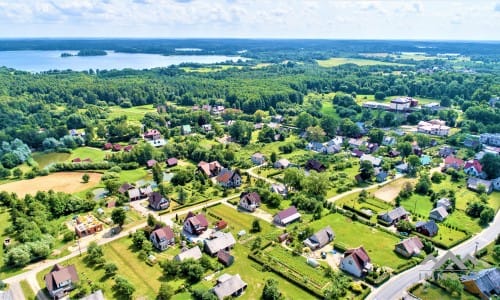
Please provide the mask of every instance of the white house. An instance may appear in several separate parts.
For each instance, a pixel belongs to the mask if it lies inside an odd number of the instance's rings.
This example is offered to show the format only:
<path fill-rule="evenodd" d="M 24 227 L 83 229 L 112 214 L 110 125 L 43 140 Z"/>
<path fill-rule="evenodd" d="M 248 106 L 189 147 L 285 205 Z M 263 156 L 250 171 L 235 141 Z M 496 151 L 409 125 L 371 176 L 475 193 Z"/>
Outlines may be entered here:
<path fill-rule="evenodd" d="M 341 269 L 357 277 L 360 277 L 367 272 L 372 269 L 371 260 L 363 247 L 348 250 L 344 253 L 344 257 L 341 259 L 340 268 Z"/>
<path fill-rule="evenodd" d="M 252 155 L 251 158 L 252 163 L 253 163 L 257 165 L 261 165 L 265 162 L 265 158 L 263 154 L 261 153 L 256 153 Z"/>
<path fill-rule="evenodd" d="M 411 99 L 407 97 L 403 98 L 396 98 L 391 100 L 391 104 L 390 105 L 391 109 L 399 111 L 403 111 L 409 109 L 411 104 Z"/>

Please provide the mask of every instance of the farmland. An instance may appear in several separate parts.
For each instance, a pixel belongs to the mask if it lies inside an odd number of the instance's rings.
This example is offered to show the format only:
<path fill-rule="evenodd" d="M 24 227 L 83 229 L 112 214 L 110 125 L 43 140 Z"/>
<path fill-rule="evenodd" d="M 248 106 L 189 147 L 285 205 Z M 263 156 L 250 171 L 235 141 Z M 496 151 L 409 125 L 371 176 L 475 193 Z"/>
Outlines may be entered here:
<path fill-rule="evenodd" d="M 318 64 L 322 67 L 334 67 L 345 64 L 354 64 L 360 66 L 384 65 L 393 66 L 404 66 L 404 64 L 400 64 L 396 63 L 386 62 L 376 60 L 368 59 L 350 58 L 334 57 L 336 58 L 332 58 L 325 60 L 317 60 Z"/>

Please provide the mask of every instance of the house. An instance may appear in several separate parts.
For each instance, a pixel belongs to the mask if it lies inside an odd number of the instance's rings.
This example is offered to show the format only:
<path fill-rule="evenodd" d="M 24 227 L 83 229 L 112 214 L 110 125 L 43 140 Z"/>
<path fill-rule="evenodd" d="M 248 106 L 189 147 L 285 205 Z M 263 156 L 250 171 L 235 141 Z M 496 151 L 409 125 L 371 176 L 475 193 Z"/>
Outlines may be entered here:
<path fill-rule="evenodd" d="M 341 136 L 335 136 L 332 140 L 328 141 L 327 146 L 333 146 L 331 145 L 342 146 L 343 144 L 344 138 Z"/>
<path fill-rule="evenodd" d="M 500 101 L 500 97 L 492 97 L 488 102 L 490 106 L 495 107 L 496 107 L 497 102 L 499 102 Z"/>
<path fill-rule="evenodd" d="M 177 158 L 173 157 L 166 160 L 167 167 L 172 167 L 177 166 L 178 162 Z"/>
<path fill-rule="evenodd" d="M 452 204 L 450 200 L 451 199 L 446 198 L 442 198 L 438 200 L 436 204 L 436 207 L 444 207 L 448 212 L 452 210 Z"/>
<path fill-rule="evenodd" d="M 439 206 L 430 211 L 429 215 L 429 219 L 436 220 L 434 221 L 440 222 L 444 221 L 448 215 L 446 208 Z"/>
<path fill-rule="evenodd" d="M 103 147 L 103 150 L 111 150 L 113 148 L 113 144 L 108 142 L 109 143 L 105 143 Z"/>
<path fill-rule="evenodd" d="M 332 154 L 339 153 L 341 151 L 342 147 L 341 145 L 334 144 L 332 145 L 327 145 L 326 148 L 326 153 L 328 154 Z"/>
<path fill-rule="evenodd" d="M 210 124 L 205 124 L 201 125 L 201 127 L 204 132 L 208 132 L 212 131 L 212 125 Z"/>
<path fill-rule="evenodd" d="M 228 223 L 226 221 L 222 220 L 218 220 L 215 224 L 215 230 L 219 230 L 218 231 L 225 229 L 228 225 Z"/>
<path fill-rule="evenodd" d="M 406 163 L 402 163 L 400 164 L 395 166 L 396 171 L 400 173 L 407 173 L 408 171 L 408 164 Z"/>
<path fill-rule="evenodd" d="M 142 199 L 142 194 L 141 196 L 140 189 L 138 188 L 133 188 L 129 190 L 128 191 L 129 200 L 131 201 L 134 201 Z"/>
<path fill-rule="evenodd" d="M 468 275 L 461 277 L 460 279 L 466 290 L 471 293 L 482 299 L 486 300 L 495 298 L 494 295 L 500 295 L 500 268 L 496 267 L 492 267 L 494 268 L 484 269 L 478 272 L 474 272 Z"/>
<path fill-rule="evenodd" d="M 364 155 L 364 151 L 363 153 L 362 151 L 358 149 L 355 149 L 351 151 L 351 155 L 354 157 L 360 158 Z"/>
<path fill-rule="evenodd" d="M 181 127 L 181 131 L 182 135 L 188 135 L 192 133 L 192 130 L 190 125 L 182 125 Z"/>
<path fill-rule="evenodd" d="M 464 161 L 452 155 L 448 155 L 444 160 L 444 169 L 452 168 L 457 170 L 463 167 L 464 165 Z"/>
<path fill-rule="evenodd" d="M 221 232 L 219 231 L 214 234 L 214 238 L 210 239 L 204 241 L 204 249 L 206 253 L 212 256 L 215 256 L 219 251 L 223 250 L 228 251 L 232 248 L 233 248 L 236 243 L 236 241 L 233 236 L 229 231 L 229 233 Z"/>
<path fill-rule="evenodd" d="M 45 275 L 44 280 L 45 278 L 46 287 L 50 295 L 54 298 L 60 298 L 66 295 L 67 293 L 75 288 L 75 284 L 79 281 L 79 277 L 76 270 L 75 266 L 71 265 L 64 267 L 59 264 L 55 264 L 49 273 Z"/>
<path fill-rule="evenodd" d="M 318 142 L 309 142 L 306 146 L 306 150 L 314 151 L 320 153 L 324 153 L 326 152 L 326 148 L 322 143 Z"/>
<path fill-rule="evenodd" d="M 220 276 L 217 281 L 217 285 L 213 289 L 214 294 L 218 297 L 219 300 L 224 299 L 228 297 L 235 297 L 239 296 L 244 292 L 247 287 L 247 283 L 242 280 L 239 274 L 234 275 L 232 276 L 228 274 L 223 274 L 225 275 Z"/>
<path fill-rule="evenodd" d="M 356 139 L 354 138 L 350 138 L 348 142 L 349 147 L 352 148 L 356 149 L 367 144 L 368 143 L 364 140 L 360 138 Z"/>
<path fill-rule="evenodd" d="M 157 164 L 157 161 L 153 159 L 149 160 L 146 162 L 146 164 L 148 168 L 152 168 L 153 166 Z"/>
<path fill-rule="evenodd" d="M 225 107 L 221 105 L 215 105 L 217 106 L 213 106 L 212 109 L 211 113 L 217 115 L 224 113 L 225 109 Z"/>
<path fill-rule="evenodd" d="M 281 169 L 285 169 L 289 167 L 291 163 L 290 162 L 289 160 L 285 159 L 280 159 L 274 163 L 274 168 Z"/>
<path fill-rule="evenodd" d="M 242 182 L 242 178 L 241 177 L 238 173 L 228 169 L 223 169 L 219 174 L 216 179 L 219 184 L 223 187 L 227 188 L 231 188 L 240 186 Z"/>
<path fill-rule="evenodd" d="M 145 139 L 152 140 L 156 140 L 161 138 L 161 134 L 159 130 L 155 129 L 151 129 L 144 133 L 143 138 Z"/>
<path fill-rule="evenodd" d="M 221 164 L 217 161 L 213 161 L 209 163 L 204 161 L 201 161 L 197 166 L 198 170 L 200 171 L 208 177 L 213 177 L 218 175 L 222 169 L 223 168 Z"/>
<path fill-rule="evenodd" d="M 248 211 L 253 212 L 261 205 L 261 198 L 259 194 L 255 192 L 243 192 L 240 196 L 239 206 Z"/>
<path fill-rule="evenodd" d="M 482 170 L 483 168 L 479 160 L 475 159 L 474 160 L 470 160 L 465 163 L 464 168 L 464 172 L 468 175 L 481 178 L 486 178 L 486 176 L 484 172 Z"/>
<path fill-rule="evenodd" d="M 484 133 L 480 135 L 479 139 L 481 144 L 485 144 L 491 146 L 500 147 L 500 133 Z"/>
<path fill-rule="evenodd" d="M 379 149 L 379 145 L 376 143 L 368 143 L 367 148 L 368 153 L 373 153 Z"/>
<path fill-rule="evenodd" d="M 116 152 L 121 150 L 122 146 L 119 144 L 113 144 L 112 148 L 113 149 L 111 150 Z"/>
<path fill-rule="evenodd" d="M 309 159 L 304 167 L 308 170 L 313 170 L 317 172 L 321 172 L 326 171 L 326 166 L 317 160 L 313 159 Z"/>
<path fill-rule="evenodd" d="M 102 290 L 98 290 L 82 298 L 79 299 L 81 300 L 105 300 Z"/>
<path fill-rule="evenodd" d="M 434 221 L 435 220 L 431 220 L 426 222 L 424 221 L 420 221 L 415 224 L 416 230 L 418 232 L 426 236 L 432 237 L 436 235 L 437 234 L 439 229 L 437 225 Z"/>
<path fill-rule="evenodd" d="M 409 216 L 409 212 L 408 212 L 401 206 L 398 207 L 388 212 L 382 213 L 378 215 L 378 219 L 380 219 L 392 225 L 396 223 L 401 220 L 405 219 Z"/>
<path fill-rule="evenodd" d="M 222 250 L 217 253 L 217 257 L 218 261 L 224 265 L 226 267 L 227 267 L 231 266 L 234 262 L 234 256 L 232 256 L 229 252 L 229 251 Z"/>
<path fill-rule="evenodd" d="M 148 143 L 153 146 L 156 147 L 161 147 L 167 144 L 167 141 L 165 139 L 161 138 L 160 139 L 150 140 L 148 140 Z"/>
<path fill-rule="evenodd" d="M 207 104 L 206 104 L 202 106 L 202 109 L 208 112 L 211 112 L 212 110 L 212 106 Z"/>
<path fill-rule="evenodd" d="M 128 183 L 125 183 L 119 187 L 118 191 L 120 194 L 124 194 L 126 193 L 130 190 L 136 187 L 134 187 L 134 186 Z"/>
<path fill-rule="evenodd" d="M 168 226 L 164 226 L 164 227 L 159 228 L 151 232 L 150 236 L 150 240 L 155 248 L 156 248 L 160 251 L 163 251 L 167 249 L 167 248 L 175 243 L 175 235 L 172 229 Z"/>
<path fill-rule="evenodd" d="M 363 247 L 358 247 L 360 248 L 350 249 L 345 252 L 341 260 L 340 265 L 340 269 L 341 269 L 357 277 L 360 277 L 367 272 L 372 269 L 371 260 Z"/>
<path fill-rule="evenodd" d="M 290 207 L 284 210 L 279 212 L 274 216 L 273 221 L 277 224 L 283 226 L 285 226 L 291 223 L 300 219 L 301 217 L 300 212 L 299 214 L 295 206 L 290 206 Z"/>
<path fill-rule="evenodd" d="M 388 177 L 388 173 L 387 172 L 382 170 L 383 171 L 378 172 L 375 177 L 376 177 L 376 181 L 380 183 L 385 181 L 387 178 Z"/>
<path fill-rule="evenodd" d="M 168 208 L 170 204 L 170 202 L 168 199 L 158 192 L 154 192 L 149 195 L 148 199 L 149 205 L 152 209 L 157 210 L 163 210 Z"/>
<path fill-rule="evenodd" d="M 320 230 L 302 242 L 312 250 L 316 250 L 321 248 L 325 246 L 329 243 L 334 239 L 335 235 L 331 227 L 330 226 L 326 226 L 326 227 Z"/>
<path fill-rule="evenodd" d="M 499 191 L 500 189 L 500 177 L 497 178 L 492 180 L 493 189 Z"/>
<path fill-rule="evenodd" d="M 450 131 L 450 127 L 449 127 L 445 125 L 445 121 L 439 120 L 431 120 L 427 122 L 425 121 L 420 121 L 417 126 L 417 132 L 432 135 L 442 136 L 446 136 L 448 135 Z"/>
<path fill-rule="evenodd" d="M 188 249 L 183 250 L 183 251 L 174 257 L 174 260 L 178 261 L 182 261 L 188 259 L 198 260 L 201 259 L 202 255 L 202 253 L 199 247 L 200 246 L 195 246 L 195 247 Z"/>
<path fill-rule="evenodd" d="M 271 117 L 271 121 L 275 123 L 281 123 L 284 119 L 282 115 L 276 114 L 278 115 L 275 115 Z"/>
<path fill-rule="evenodd" d="M 270 189 L 273 192 L 281 195 L 284 197 L 286 197 L 288 193 L 287 189 L 284 184 L 278 183 L 272 183 Z"/>
<path fill-rule="evenodd" d="M 426 155 L 422 155 L 420 158 L 420 162 L 422 166 L 426 166 L 431 164 L 432 160 L 430 156 Z"/>
<path fill-rule="evenodd" d="M 474 177 L 469 177 L 467 181 L 467 188 L 474 191 L 478 192 L 479 190 L 479 186 L 484 186 L 485 192 L 489 194 L 490 193 L 492 192 L 493 188 L 492 181 L 488 180 L 486 180 Z"/>
<path fill-rule="evenodd" d="M 125 152 L 130 152 L 133 148 L 133 146 L 132 145 L 128 145 L 124 147 L 123 150 Z"/>
<path fill-rule="evenodd" d="M 396 252 L 408 258 L 415 255 L 418 255 L 423 248 L 423 244 L 419 238 L 420 237 L 411 237 L 406 239 L 395 245 L 395 252 Z"/>
<path fill-rule="evenodd" d="M 411 98 L 409 97 L 400 97 L 391 100 L 390 107 L 392 110 L 401 111 L 405 111 L 409 109 L 411 105 Z"/>
<path fill-rule="evenodd" d="M 189 212 L 186 217 L 183 224 L 183 230 L 191 234 L 195 235 L 199 235 L 208 229 L 208 222 L 206 218 L 203 214 L 199 214 L 195 215 L 191 212 Z"/>
<path fill-rule="evenodd" d="M 77 157 L 77 158 L 72 159 L 71 163 L 72 162 L 73 163 L 80 163 L 81 161 L 81 159 Z"/>
<path fill-rule="evenodd" d="M 263 154 L 261 153 L 254 153 L 251 157 L 252 164 L 253 163 L 257 165 L 261 165 L 265 162 L 265 158 Z"/>
<path fill-rule="evenodd" d="M 375 157 L 370 154 L 365 154 L 360 157 L 360 161 L 368 161 L 375 167 L 379 167 L 381 165 L 382 161 L 380 158 Z"/>
<path fill-rule="evenodd" d="M 474 149 L 478 148 L 480 144 L 480 136 L 474 135 L 467 135 L 465 139 L 464 140 L 463 145 L 466 147 Z"/>
<path fill-rule="evenodd" d="M 387 146 L 392 146 L 396 144 L 396 139 L 394 137 L 390 136 L 384 136 L 383 140 L 382 141 L 382 145 Z"/>
<path fill-rule="evenodd" d="M 94 234 L 103 230 L 103 224 L 98 220 L 93 215 L 89 213 L 88 215 L 84 216 L 78 216 L 76 219 L 75 232 L 80 238 L 89 235 Z"/>
<path fill-rule="evenodd" d="M 444 146 L 439 149 L 439 156 L 443 158 L 447 157 L 456 153 L 455 149 L 449 146 Z"/>

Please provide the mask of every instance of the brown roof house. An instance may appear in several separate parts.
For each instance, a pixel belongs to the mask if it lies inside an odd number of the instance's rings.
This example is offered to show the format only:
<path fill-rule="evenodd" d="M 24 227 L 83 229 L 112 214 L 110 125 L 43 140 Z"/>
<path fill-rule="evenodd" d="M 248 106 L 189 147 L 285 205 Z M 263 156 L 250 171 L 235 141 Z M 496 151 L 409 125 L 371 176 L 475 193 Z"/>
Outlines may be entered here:
<path fill-rule="evenodd" d="M 241 177 L 237 172 L 227 169 L 223 169 L 219 174 L 217 177 L 217 182 L 223 187 L 227 188 L 231 188 L 240 186 L 242 182 L 242 178 Z"/>
<path fill-rule="evenodd" d="M 329 243 L 334 239 L 335 235 L 331 227 L 330 226 L 326 226 L 326 227 L 317 232 L 302 242 L 312 250 L 316 250 L 321 248 L 325 246 Z"/>
<path fill-rule="evenodd" d="M 482 270 L 476 273 L 472 273 L 468 275 L 461 278 L 461 281 L 464 286 L 465 290 L 466 290 L 484 300 L 493 299 L 493 295 L 500 295 L 500 268 L 496 267 L 491 268 Z"/>
<path fill-rule="evenodd" d="M 154 192 L 150 194 L 148 199 L 149 205 L 152 209 L 157 210 L 163 210 L 168 208 L 170 204 L 170 201 L 165 197 L 158 192 Z"/>
<path fill-rule="evenodd" d="M 162 251 L 166 250 L 169 246 L 174 244 L 175 242 L 175 235 L 172 229 L 168 226 L 164 226 L 153 231 L 150 235 L 150 240 L 155 247 L 156 248 L 161 251 Z"/>
<path fill-rule="evenodd" d="M 240 199 L 239 206 L 248 211 L 253 212 L 261 205 L 261 198 L 259 194 L 255 192 L 244 192 L 240 195 Z"/>
<path fill-rule="evenodd" d="M 48 274 L 44 277 L 47 289 L 50 295 L 54 298 L 60 298 L 67 294 L 67 293 L 75 288 L 75 284 L 79 281 L 79 277 L 77 273 L 74 265 L 71 265 L 64 267 L 58 264 L 56 264 Z"/>
<path fill-rule="evenodd" d="M 212 177 L 216 176 L 220 173 L 223 168 L 221 164 L 217 161 L 213 161 L 209 163 L 204 161 L 200 161 L 197 166 L 199 171 L 206 175 L 208 177 Z"/>
<path fill-rule="evenodd" d="M 345 271 L 357 277 L 360 277 L 367 272 L 372 269 L 371 260 L 363 247 L 348 250 L 344 253 L 344 257 L 341 259 L 340 268 Z"/>
<path fill-rule="evenodd" d="M 263 154 L 261 153 L 254 153 L 251 157 L 251 161 L 256 165 L 261 165 L 265 162 L 265 158 Z"/>
<path fill-rule="evenodd" d="M 423 245 L 421 241 L 418 237 L 411 237 L 406 239 L 395 245 L 395 252 L 399 253 L 405 257 L 410 257 L 416 255 L 418 255 L 423 248 Z"/>
<path fill-rule="evenodd" d="M 322 172 L 326 170 L 326 166 L 324 165 L 320 162 L 317 160 L 311 159 L 309 160 L 308 160 L 305 166 L 306 169 L 309 170 L 313 170 L 317 172 Z"/>
<path fill-rule="evenodd" d="M 183 226 L 183 230 L 191 234 L 198 235 L 202 233 L 207 230 L 208 226 L 208 222 L 206 218 L 203 214 L 199 214 L 195 215 L 194 213 L 190 212 L 189 212 L 184 222 Z"/>
<path fill-rule="evenodd" d="M 247 287 L 247 283 L 242 280 L 239 274 L 233 275 L 232 276 L 228 274 L 224 274 L 217 279 L 217 285 L 213 289 L 214 294 L 221 300 L 227 297 L 236 297 L 241 295 L 245 291 Z"/>
<path fill-rule="evenodd" d="M 217 254 L 217 258 L 220 263 L 227 267 L 231 266 L 234 262 L 234 256 L 233 256 L 228 252 L 230 251 L 220 250 Z"/>
<path fill-rule="evenodd" d="M 290 206 L 290 207 L 284 210 L 277 213 L 274 217 L 273 221 L 277 224 L 283 226 L 285 226 L 291 223 L 300 219 L 301 217 L 300 213 L 297 210 L 295 206 Z"/>

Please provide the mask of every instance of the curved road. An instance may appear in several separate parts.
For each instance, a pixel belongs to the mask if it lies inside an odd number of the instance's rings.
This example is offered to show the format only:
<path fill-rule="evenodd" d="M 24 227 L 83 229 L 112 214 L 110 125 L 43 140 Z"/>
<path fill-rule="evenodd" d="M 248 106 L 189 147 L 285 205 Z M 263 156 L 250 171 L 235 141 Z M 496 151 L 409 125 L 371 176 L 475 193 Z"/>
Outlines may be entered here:
<path fill-rule="evenodd" d="M 374 300 L 400 299 L 407 295 L 406 290 L 412 285 L 417 283 L 425 278 L 425 275 L 430 273 L 429 271 L 434 264 L 430 261 L 425 264 L 420 264 L 415 267 L 392 278 L 387 282 L 378 288 L 374 289 L 367 299 Z M 497 213 L 493 222 L 485 229 L 470 239 L 450 249 L 455 255 L 459 255 L 463 257 L 468 254 L 474 254 L 477 245 L 478 250 L 485 247 L 490 243 L 494 241 L 500 232 L 500 213 Z M 447 251 L 442 251 L 437 259 L 441 258 Z"/>

